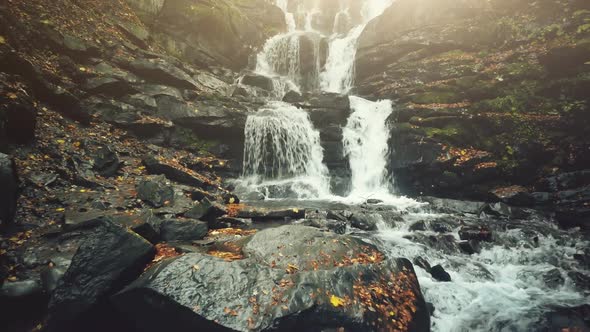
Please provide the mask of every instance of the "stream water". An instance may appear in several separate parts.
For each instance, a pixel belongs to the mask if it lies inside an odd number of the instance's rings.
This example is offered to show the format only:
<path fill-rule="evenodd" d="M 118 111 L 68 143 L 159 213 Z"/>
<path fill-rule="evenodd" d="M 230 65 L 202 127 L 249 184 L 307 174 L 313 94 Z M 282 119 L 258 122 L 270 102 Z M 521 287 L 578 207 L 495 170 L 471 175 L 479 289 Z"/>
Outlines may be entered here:
<path fill-rule="evenodd" d="M 355 209 L 369 198 L 383 201 L 379 205 L 371 207 L 379 220 L 377 232 L 358 234 L 379 246 L 392 257 L 423 258 L 433 266 L 440 263 L 451 276 L 452 282 L 437 282 L 423 267 L 415 266 L 421 287 L 427 301 L 434 305 L 432 331 L 532 331 L 543 330 L 538 324 L 545 314 L 556 307 L 573 306 L 590 303 L 589 293 L 578 286 L 579 278 L 588 278 L 590 272 L 574 258 L 574 254 L 583 252 L 590 244 L 585 236 L 574 231 L 559 230 L 547 215 L 531 212 L 519 220 L 476 213 L 449 211 L 397 195 L 393 190 L 393 177 L 387 172 L 389 129 L 384 122 L 394 109 L 391 101 L 370 101 L 350 95 L 351 114 L 343 131 L 344 152 L 349 161 L 351 174 L 351 192 L 345 197 L 330 193 L 328 169 L 323 163 L 324 152 L 320 144 L 320 136 L 305 111 L 287 103 L 272 101 L 248 118 L 245 133 L 244 171 L 236 189 L 251 205 L 296 207 L 323 210 L 334 208 Z M 322 0 L 301 1 L 277 0 L 277 5 L 284 11 L 289 28 L 286 33 L 271 38 L 258 56 L 257 73 L 273 78 L 275 89 L 274 98 L 279 99 L 290 90 L 300 91 L 304 90 L 348 93 L 354 82 L 354 61 L 358 38 L 369 21 L 382 13 L 394 0 L 340 0 L 331 20 L 334 31 L 327 35 L 314 26 L 321 11 Z M 479 251 L 469 256 L 454 244 L 459 240 L 458 230 L 464 225 L 484 225 L 494 232 L 494 241 L 482 245 Z M 313 74 L 303 78 L 300 53 L 301 39 L 303 35 L 313 35 L 317 66 L 312 69 Z M 320 65 L 319 42 L 323 38 L 328 41 L 328 52 L 324 67 Z M 399 217 L 394 221 L 387 217 L 392 211 Z M 411 227 L 422 222 L 424 227 Z"/>

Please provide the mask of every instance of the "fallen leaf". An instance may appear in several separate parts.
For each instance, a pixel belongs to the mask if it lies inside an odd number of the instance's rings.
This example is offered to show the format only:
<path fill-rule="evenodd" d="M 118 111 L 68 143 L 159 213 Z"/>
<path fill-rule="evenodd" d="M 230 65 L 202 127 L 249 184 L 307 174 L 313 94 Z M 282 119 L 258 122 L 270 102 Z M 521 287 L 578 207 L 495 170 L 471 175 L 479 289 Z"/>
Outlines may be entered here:
<path fill-rule="evenodd" d="M 339 307 L 344 306 L 345 302 L 344 299 L 341 298 L 334 295 L 332 295 L 330 299 L 330 303 L 335 307 Z"/>

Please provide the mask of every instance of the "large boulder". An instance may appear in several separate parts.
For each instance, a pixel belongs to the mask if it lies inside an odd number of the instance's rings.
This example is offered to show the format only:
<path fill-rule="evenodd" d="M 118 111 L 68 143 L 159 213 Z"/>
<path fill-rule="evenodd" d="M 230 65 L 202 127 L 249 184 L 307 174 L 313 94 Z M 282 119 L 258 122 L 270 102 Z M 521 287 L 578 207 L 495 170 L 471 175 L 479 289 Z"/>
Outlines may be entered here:
<path fill-rule="evenodd" d="M 363 331 L 400 329 L 415 331 L 429 331 L 429 316 L 410 262 L 404 259 L 385 260 L 375 248 L 355 238 L 326 233 L 314 228 L 302 226 L 284 226 L 263 231 L 230 247 L 237 247 L 243 259 L 228 261 L 204 254 L 192 253 L 165 261 L 147 271 L 135 282 L 112 298 L 117 308 L 145 331 L 159 331 L 165 328 L 176 331 L 208 330 L 213 331 L 267 331 L 271 330 L 292 331 L 316 331 L 342 328 L 348 331 Z"/>
<path fill-rule="evenodd" d="M 47 327 L 49 331 L 76 330 L 75 326 L 80 323 L 84 316 L 92 313 L 92 309 L 102 304 L 106 297 L 117 291 L 127 283 L 135 279 L 153 256 L 155 251 L 153 246 L 146 240 L 106 219 L 98 219 L 95 228 L 82 243 L 75 254 L 69 267 L 58 283 L 56 288 L 53 292 L 49 304 L 49 318 Z"/>
<path fill-rule="evenodd" d="M 0 186 L 2 189 L 0 192 L 0 226 L 3 228 L 12 223 L 14 219 L 17 207 L 18 189 L 18 180 L 15 163 L 7 154 L 0 153 Z"/>

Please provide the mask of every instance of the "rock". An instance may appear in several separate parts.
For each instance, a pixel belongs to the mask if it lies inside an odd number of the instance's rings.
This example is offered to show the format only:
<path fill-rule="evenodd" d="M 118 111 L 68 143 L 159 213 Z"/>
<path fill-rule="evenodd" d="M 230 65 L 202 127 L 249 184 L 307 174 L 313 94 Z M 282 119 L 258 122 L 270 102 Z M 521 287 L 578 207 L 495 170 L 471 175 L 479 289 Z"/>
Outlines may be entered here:
<path fill-rule="evenodd" d="M 368 231 L 372 231 L 377 229 L 377 217 L 378 216 L 364 213 L 355 213 L 350 217 L 351 226 L 363 230 Z"/>
<path fill-rule="evenodd" d="M 431 273 L 432 268 L 430 264 L 424 257 L 418 256 L 413 261 L 414 264 L 422 268 L 429 273 Z"/>
<path fill-rule="evenodd" d="M 493 240 L 493 236 L 492 231 L 488 228 L 484 226 L 480 227 L 472 226 L 463 226 L 459 231 L 459 236 L 461 240 L 473 240 L 490 242 Z"/>
<path fill-rule="evenodd" d="M 35 131 L 37 116 L 37 111 L 30 97 L 17 94 L 10 94 L 10 96 L 15 98 L 10 98 L 4 95 L 0 96 L 0 139 L 19 144 L 25 144 L 31 142 L 35 137 Z"/>
<path fill-rule="evenodd" d="M 5 72 L 20 75 L 30 82 L 35 93 L 35 97 L 48 104 L 66 116 L 86 124 L 90 122 L 91 117 L 89 113 L 81 107 L 81 103 L 78 97 L 74 96 L 70 91 L 63 87 L 52 83 L 48 81 L 41 70 L 33 65 L 31 62 L 22 57 L 16 52 L 8 52 L 0 55 L 0 67 Z"/>
<path fill-rule="evenodd" d="M 184 214 L 185 217 L 197 220 L 201 219 L 207 215 L 208 214 L 211 207 L 210 201 L 207 198 L 203 203 L 199 202 L 195 202 L 191 208 L 186 212 Z"/>
<path fill-rule="evenodd" d="M 410 263 L 403 259 L 376 261 L 372 264 L 345 264 L 335 267 L 333 259 L 339 260 L 348 257 L 356 257 L 360 250 L 375 250 L 352 237 L 340 236 L 304 226 L 284 226 L 258 232 L 245 242 L 243 249 L 244 258 L 232 262 L 198 253 L 190 253 L 164 262 L 148 270 L 136 282 L 111 298 L 113 303 L 127 317 L 132 319 L 143 332 L 160 331 L 165 326 L 175 331 L 214 330 L 224 331 L 315 330 L 320 326 L 324 329 L 342 328 L 353 331 L 400 328 L 398 324 L 411 331 L 429 331 L 429 314 L 421 295 Z M 382 288 L 386 294 L 373 296 L 388 310 L 370 311 L 367 306 L 368 301 L 362 300 L 354 289 L 360 290 L 371 285 Z M 398 314 L 409 318 L 392 326 L 389 319 L 385 319 L 394 303 Z M 411 295 L 405 300 L 390 292 L 391 287 L 399 287 Z M 324 262 L 318 253 L 330 253 L 329 262 Z M 284 259 L 272 261 L 279 251 Z M 282 300 L 278 303 L 272 299 L 278 296 Z M 287 245 L 284 241 L 285 237 L 291 239 Z M 356 304 L 344 299 L 357 300 Z"/>
<path fill-rule="evenodd" d="M 205 189 L 209 187 L 205 181 L 199 178 L 191 171 L 187 169 L 182 169 L 177 166 L 173 165 L 161 160 L 159 160 L 155 157 L 151 156 L 147 156 L 142 159 L 142 161 L 148 172 L 152 174 L 158 174 L 165 175 L 169 180 L 177 182 L 183 184 L 197 187 Z"/>
<path fill-rule="evenodd" d="M 184 62 L 188 62 L 203 68 L 211 68 L 217 66 L 221 66 L 238 71 L 248 66 L 248 58 L 263 46 L 268 38 L 285 30 L 286 25 L 283 12 L 272 3 L 261 0 L 252 0 L 241 2 L 218 0 L 212 8 L 209 3 L 185 1 L 172 4 L 159 0 L 126 0 L 138 13 L 145 26 L 150 27 L 150 35 L 159 42 L 169 54 L 173 54 Z"/>
<path fill-rule="evenodd" d="M 137 185 L 137 194 L 139 198 L 156 208 L 173 205 L 174 203 L 175 194 L 174 189 L 167 180 L 165 176 L 161 175 L 159 176 L 154 176 L 141 180 Z"/>
<path fill-rule="evenodd" d="M 208 229 L 207 223 L 201 221 L 189 219 L 169 219 L 162 222 L 160 230 L 162 241 L 186 241 L 201 240 L 207 235 Z"/>
<path fill-rule="evenodd" d="M 73 258 L 71 264 L 52 294 L 49 305 L 49 316 L 47 327 L 48 331 L 59 331 L 68 330 L 78 324 L 77 320 L 108 296 L 115 292 L 126 283 L 131 281 L 140 274 L 144 266 L 153 256 L 155 251 L 152 245 L 142 238 L 114 224 L 107 219 L 102 219 L 93 232 L 88 235 L 79 248 Z"/>
<path fill-rule="evenodd" d="M 237 212 L 237 217 L 242 218 L 247 218 L 252 219 L 255 221 L 280 220 L 290 219 L 295 220 L 305 218 L 305 209 L 300 209 L 295 208 L 291 209 L 272 210 L 258 209 L 244 209 Z"/>
<path fill-rule="evenodd" d="M 102 176 L 105 177 L 111 177 L 115 175 L 122 164 L 117 153 L 110 148 L 110 147 L 105 145 L 98 148 L 92 155 L 94 162 L 94 170 Z"/>
<path fill-rule="evenodd" d="M 86 91 L 91 94 L 98 95 L 103 95 L 116 98 L 120 98 L 124 96 L 130 94 L 134 94 L 138 92 L 129 82 L 120 80 L 120 79 L 112 77 L 94 77 L 88 79 L 81 87 Z"/>
<path fill-rule="evenodd" d="M 300 93 L 296 91 L 291 90 L 284 95 L 286 96 L 283 96 L 283 101 L 285 102 L 294 104 L 295 103 L 299 103 L 303 102 L 303 97 Z"/>
<path fill-rule="evenodd" d="M 343 211 L 332 210 L 328 210 L 327 213 L 326 218 L 329 219 L 341 221 L 347 223 L 352 215 L 352 213 L 351 212 L 342 210 Z"/>
<path fill-rule="evenodd" d="M 227 215 L 227 210 L 225 206 L 215 201 L 213 201 L 207 198 L 203 198 L 200 202 L 201 209 L 198 212 L 202 211 L 206 212 L 198 219 L 205 221 L 209 221 L 209 228 L 221 228 L 216 224 L 217 218 Z M 237 218 L 249 218 L 241 216 L 238 212 Z"/>
<path fill-rule="evenodd" d="M 41 285 L 38 281 L 34 280 L 21 280 L 23 281 L 5 282 L 0 289 L 0 298 L 10 298 L 15 300 L 33 296 L 40 296 L 43 290 Z"/>
<path fill-rule="evenodd" d="M 431 208 L 437 211 L 444 213 L 471 214 L 475 215 L 479 215 L 480 211 L 487 204 L 483 202 L 478 202 L 458 200 L 440 198 L 430 197 L 421 197 L 421 201 L 429 203 Z"/>
<path fill-rule="evenodd" d="M 373 204 L 371 205 L 383 203 L 383 201 L 379 199 L 367 199 L 365 203 L 368 204 Z"/>
<path fill-rule="evenodd" d="M 513 213 L 511 207 L 504 203 L 499 202 L 497 203 L 493 203 L 483 206 L 481 211 L 489 215 L 501 217 L 511 217 Z"/>
<path fill-rule="evenodd" d="M 55 182 L 58 178 L 58 175 L 54 173 L 32 172 L 29 175 L 28 180 L 35 185 L 36 185 L 40 187 L 46 187 L 50 185 Z"/>
<path fill-rule="evenodd" d="M 161 84 L 184 89 L 197 89 L 197 84 L 190 75 L 178 67 L 162 58 L 148 59 L 143 59 L 139 58 L 129 63 L 121 63 L 122 66 L 127 66 L 130 71 L 147 80 Z"/>
<path fill-rule="evenodd" d="M 585 304 L 577 307 L 557 307 L 551 308 L 551 310 L 543 316 L 539 322 L 535 324 L 535 326 L 544 327 L 546 331 L 590 331 L 590 321 L 588 317 L 590 317 L 590 305 Z"/>
<path fill-rule="evenodd" d="M 242 77 L 240 81 L 241 84 L 257 87 L 267 91 L 273 91 L 274 87 L 274 85 L 272 79 L 268 77 L 262 75 L 254 74 L 247 74 Z"/>
<path fill-rule="evenodd" d="M 13 223 L 17 207 L 18 193 L 18 178 L 14 161 L 6 154 L 0 153 L 0 186 L 2 189 L 0 192 L 0 214 L 1 228 L 5 228 Z"/>
<path fill-rule="evenodd" d="M 426 229 L 426 225 L 424 221 L 418 221 L 410 226 L 409 230 L 412 231 L 425 231 Z"/>
<path fill-rule="evenodd" d="M 221 216 L 223 217 L 218 217 L 216 220 L 216 225 L 219 225 L 223 227 L 221 228 L 230 228 L 247 229 L 251 228 L 252 224 L 253 223 L 251 219 L 240 218 L 225 216 Z"/>
<path fill-rule="evenodd" d="M 449 282 L 451 281 L 451 277 L 444 269 L 441 265 L 436 265 L 431 268 L 430 273 L 434 279 L 435 279 L 442 282 Z"/>
<path fill-rule="evenodd" d="M 343 221 L 327 219 L 318 218 L 305 219 L 304 225 L 331 231 L 337 234 L 345 234 L 346 232 L 347 223 Z"/>
<path fill-rule="evenodd" d="M 551 288 L 556 288 L 560 286 L 564 283 L 565 280 L 561 274 L 560 270 L 558 269 L 553 269 L 543 274 L 543 280 L 546 285 Z"/>
<path fill-rule="evenodd" d="M 576 287 L 580 289 L 585 291 L 589 291 L 590 289 L 590 274 L 585 274 L 580 272 L 574 271 L 570 271 L 567 275 L 573 282 Z M 563 280 L 561 280 L 561 283 L 563 283 Z"/>
<path fill-rule="evenodd" d="M 588 185 L 590 184 L 590 170 L 583 170 L 581 171 L 569 172 L 560 174 L 555 176 L 545 178 L 540 180 L 538 186 L 537 184 L 538 189 L 545 191 L 554 192 L 577 188 Z"/>
<path fill-rule="evenodd" d="M 117 27 L 135 44 L 140 47 L 145 49 L 148 48 L 147 42 L 150 35 L 149 31 L 148 31 L 141 26 L 136 24 L 131 23 L 127 21 L 121 21 L 117 23 Z"/>
<path fill-rule="evenodd" d="M 479 252 L 479 244 L 477 241 L 473 240 L 468 240 L 470 241 L 459 241 L 458 244 L 459 248 L 465 253 L 469 255 L 471 255 Z"/>
<path fill-rule="evenodd" d="M 569 228 L 580 227 L 583 229 L 590 229 L 590 208 L 581 208 L 572 207 L 568 208 L 560 208 L 556 211 L 555 218 L 559 225 L 563 228 Z"/>

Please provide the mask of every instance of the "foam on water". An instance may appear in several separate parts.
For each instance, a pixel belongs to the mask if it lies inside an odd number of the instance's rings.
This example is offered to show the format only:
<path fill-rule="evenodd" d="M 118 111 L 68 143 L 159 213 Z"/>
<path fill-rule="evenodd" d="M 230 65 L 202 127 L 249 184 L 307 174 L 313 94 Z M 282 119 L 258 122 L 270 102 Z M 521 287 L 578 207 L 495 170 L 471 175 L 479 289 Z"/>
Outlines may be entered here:
<path fill-rule="evenodd" d="M 530 234 L 524 234 L 519 228 L 501 233 L 499 241 L 505 244 L 484 247 L 479 254 L 469 255 L 459 253 L 451 254 L 440 251 L 408 239 L 413 232 L 408 230 L 413 220 L 433 220 L 441 216 L 427 213 L 418 215 L 411 214 L 405 217 L 406 221 L 395 227 L 380 224 L 379 235 L 391 257 L 406 257 L 411 260 L 419 256 L 426 258 L 432 266 L 442 264 L 452 278 L 452 282 L 437 282 L 422 268 L 414 266 L 426 301 L 434 304 L 435 310 L 432 323 L 432 331 L 445 332 L 474 331 L 532 331 L 544 312 L 553 306 L 570 306 L 590 303 L 590 298 L 575 288 L 564 267 L 574 266 L 573 254 L 590 244 L 573 234 L 562 231 L 560 237 L 572 239 L 564 242 L 553 237 L 540 234 L 537 248 L 529 244 Z M 543 280 L 543 274 L 557 268 L 565 280 L 563 284 L 555 288 Z M 557 232 L 552 224 L 546 221 L 535 221 L 539 227 L 551 229 L 551 233 Z"/>

